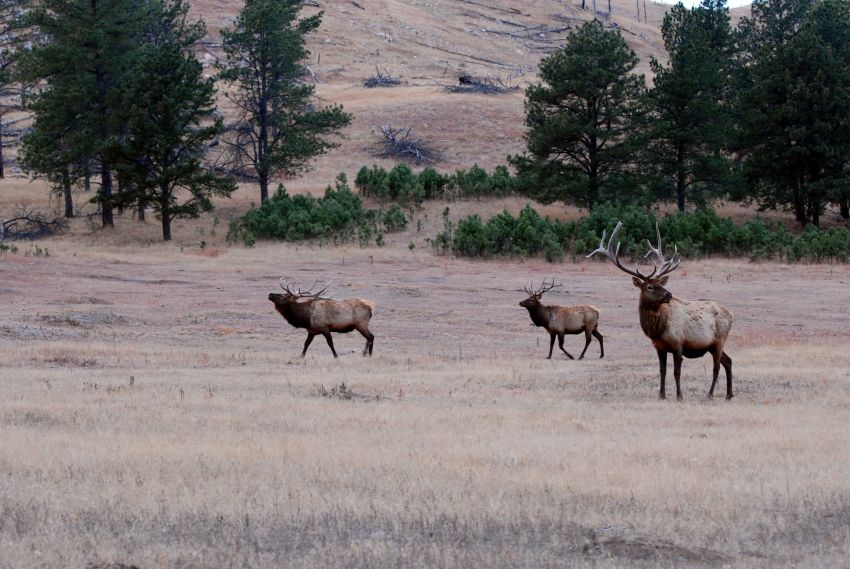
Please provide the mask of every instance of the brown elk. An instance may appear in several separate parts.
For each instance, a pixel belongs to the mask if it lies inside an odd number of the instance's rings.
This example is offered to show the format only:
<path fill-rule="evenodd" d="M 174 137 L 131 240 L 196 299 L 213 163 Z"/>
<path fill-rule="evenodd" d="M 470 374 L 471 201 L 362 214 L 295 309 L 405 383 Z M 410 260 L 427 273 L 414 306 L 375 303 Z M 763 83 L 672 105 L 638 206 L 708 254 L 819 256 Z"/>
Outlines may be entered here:
<path fill-rule="evenodd" d="M 523 288 L 529 297 L 518 304 L 527 309 L 534 325 L 540 327 L 544 327 L 550 335 L 550 349 L 547 359 L 551 359 L 556 336 L 558 337 L 559 347 L 569 359 L 575 359 L 564 348 L 564 334 L 578 334 L 584 332 L 586 343 L 579 359 L 583 358 L 587 349 L 591 342 L 591 335 L 598 340 L 600 347 L 600 358 L 604 357 L 603 337 L 597 330 L 599 315 L 599 310 L 590 305 L 571 306 L 567 307 L 555 305 L 543 305 L 540 300 L 544 293 L 562 285 L 554 284 L 554 278 L 549 285 L 544 279 L 542 286 L 537 289 L 525 287 Z"/>
<path fill-rule="evenodd" d="M 364 356 L 373 354 L 374 335 L 369 331 L 369 323 L 375 306 L 372 302 L 361 299 L 338 300 L 322 297 L 329 286 L 330 282 L 316 292 L 312 292 L 318 281 L 305 291 L 300 288 L 293 290 L 287 279 L 281 279 L 280 285 L 284 293 L 270 293 L 268 297 L 274 304 L 276 309 L 288 323 L 296 328 L 304 328 L 309 332 L 300 357 L 304 357 L 314 337 L 319 333 L 324 336 L 333 354 L 334 358 L 338 357 L 333 344 L 331 332 L 346 333 L 356 330 L 367 339 L 363 352 Z"/>
<path fill-rule="evenodd" d="M 715 302 L 708 300 L 690 301 L 678 299 L 664 288 L 668 281 L 668 275 L 679 267 L 679 259 L 677 251 L 670 259 L 664 259 L 660 233 L 657 226 L 658 246 L 654 249 L 647 239 L 649 250 L 646 256 L 654 255 L 658 263 L 649 275 L 644 275 L 638 270 L 629 270 L 620 263 L 618 257 L 620 242 L 612 250 L 612 246 L 623 224 L 619 221 L 606 244 L 604 230 L 599 247 L 587 257 L 602 253 L 618 268 L 633 277 L 633 284 L 640 289 L 639 311 L 641 327 L 657 351 L 660 365 L 660 399 L 666 399 L 665 384 L 668 352 L 673 354 L 677 399 L 681 400 L 680 375 L 683 357 L 698 358 L 710 352 L 713 359 L 713 380 L 708 394 L 709 398 L 713 397 L 715 387 L 718 380 L 720 364 L 724 367 L 727 381 L 726 399 L 732 399 L 732 360 L 723 350 L 733 322 L 733 315 L 731 311 Z"/>

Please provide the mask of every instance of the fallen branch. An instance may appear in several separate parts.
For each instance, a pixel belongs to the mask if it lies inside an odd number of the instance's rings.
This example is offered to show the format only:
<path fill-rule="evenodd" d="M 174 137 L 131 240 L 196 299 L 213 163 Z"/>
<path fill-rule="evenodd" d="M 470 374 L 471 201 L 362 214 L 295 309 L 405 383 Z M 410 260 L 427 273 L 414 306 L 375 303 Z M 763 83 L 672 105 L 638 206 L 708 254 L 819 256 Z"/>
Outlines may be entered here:
<path fill-rule="evenodd" d="M 518 66 L 497 61 L 469 54 L 435 46 L 430 45 L 413 39 L 409 39 L 408 42 L 446 53 L 463 57 L 504 68 L 513 69 L 517 69 Z"/>
<path fill-rule="evenodd" d="M 67 229 L 68 223 L 66 219 L 62 218 L 49 219 L 44 213 L 32 211 L 23 210 L 10 219 L 4 220 L 0 220 L 0 241 L 5 240 L 10 240 L 33 239 L 58 233 Z"/>
<path fill-rule="evenodd" d="M 513 14 L 524 15 L 519 9 L 513 8 L 501 8 L 490 5 L 483 3 L 476 2 L 472 0 L 459 0 L 462 2 L 473 5 L 490 9 L 496 11 L 500 12 Z"/>
<path fill-rule="evenodd" d="M 388 125 L 378 127 L 383 137 L 378 155 L 382 157 L 408 160 L 416 164 L 437 162 L 441 160 L 441 156 L 439 152 L 433 149 L 423 139 L 412 136 L 411 129 L 395 129 Z"/>
<path fill-rule="evenodd" d="M 502 94 L 518 90 L 519 87 L 504 83 L 501 79 L 479 78 L 467 75 L 458 78 L 458 85 L 447 86 L 445 89 L 452 93 L 471 93 L 494 94 Z"/>
<path fill-rule="evenodd" d="M 392 77 L 385 69 L 383 73 L 376 67 L 376 75 L 368 78 L 364 81 L 363 85 L 368 88 L 385 87 L 390 87 L 400 85 L 401 81 L 397 78 Z"/>

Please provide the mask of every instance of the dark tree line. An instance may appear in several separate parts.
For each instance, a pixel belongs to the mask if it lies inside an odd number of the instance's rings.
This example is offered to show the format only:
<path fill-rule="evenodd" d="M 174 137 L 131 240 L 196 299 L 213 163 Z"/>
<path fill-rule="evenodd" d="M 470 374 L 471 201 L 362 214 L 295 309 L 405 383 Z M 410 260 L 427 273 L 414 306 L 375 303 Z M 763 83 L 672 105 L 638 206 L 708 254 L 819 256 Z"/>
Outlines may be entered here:
<path fill-rule="evenodd" d="M 73 190 L 97 188 L 92 201 L 98 205 L 103 226 L 114 225 L 114 214 L 133 207 L 141 219 L 149 208 L 161 219 L 163 239 L 170 240 L 172 220 L 211 210 L 214 196 L 228 196 L 237 188 L 233 178 L 212 165 L 209 148 L 224 143 L 241 168 L 261 181 L 261 199 L 266 199 L 271 177 L 303 171 L 312 157 L 333 146 L 327 137 L 348 123 L 349 117 L 337 106 L 317 110 L 311 106 L 313 88 L 303 83 L 305 57 L 304 36 L 319 26 L 322 13 L 300 19 L 301 0 L 248 0 L 233 28 L 223 32 L 227 60 L 217 77 L 207 77 L 192 48 L 207 33 L 203 22 L 189 17 L 189 0 L 37 0 L 26 15 L 24 25 L 33 31 L 34 42 L 15 51 L 15 79 L 33 88 L 27 104 L 34 117 L 31 132 L 24 137 L 20 152 L 22 166 L 31 173 L 48 180 L 64 200 L 66 217 L 74 216 Z M 216 109 L 216 81 L 221 80 L 225 94 L 241 111 L 234 124 L 225 125 Z"/>
<path fill-rule="evenodd" d="M 705 0 L 695 9 L 678 4 L 665 15 L 662 30 L 668 62 L 650 61 L 654 77 L 650 86 L 634 72 L 638 60 L 617 29 L 607 29 L 598 21 L 589 22 L 569 37 L 565 47 L 540 62 L 540 83 L 526 89 L 527 152 L 510 158 L 525 191 L 544 202 L 562 201 L 590 209 L 604 202 L 647 204 L 659 199 L 673 199 L 681 211 L 723 197 L 756 203 L 760 208 L 792 211 L 799 223 L 819 226 L 822 213 L 834 205 L 845 219 L 850 218 L 850 2 L 846 0 L 755 0 L 750 18 L 744 18 L 737 29 L 732 28 L 725 0 Z"/>

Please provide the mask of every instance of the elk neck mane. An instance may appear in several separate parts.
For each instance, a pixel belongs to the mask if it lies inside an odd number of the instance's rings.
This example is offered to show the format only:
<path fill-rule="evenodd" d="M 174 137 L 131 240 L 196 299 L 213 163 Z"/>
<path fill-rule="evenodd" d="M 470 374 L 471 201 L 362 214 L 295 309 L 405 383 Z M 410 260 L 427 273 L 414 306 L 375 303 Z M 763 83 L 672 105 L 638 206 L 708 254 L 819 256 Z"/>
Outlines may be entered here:
<path fill-rule="evenodd" d="M 645 335 L 651 339 L 659 338 L 663 334 L 667 328 L 670 315 L 670 311 L 669 306 L 666 310 L 663 303 L 659 303 L 651 302 L 641 299 L 639 306 L 640 323 Z"/>
<path fill-rule="evenodd" d="M 275 303 L 275 308 L 284 318 L 289 324 L 296 328 L 310 328 L 312 307 L 314 300 L 310 300 L 305 302 L 299 302 Z"/>
<path fill-rule="evenodd" d="M 538 303 L 533 306 L 526 307 L 528 311 L 532 321 L 535 326 L 541 326 L 546 327 L 549 323 L 551 312 L 550 307 Z"/>

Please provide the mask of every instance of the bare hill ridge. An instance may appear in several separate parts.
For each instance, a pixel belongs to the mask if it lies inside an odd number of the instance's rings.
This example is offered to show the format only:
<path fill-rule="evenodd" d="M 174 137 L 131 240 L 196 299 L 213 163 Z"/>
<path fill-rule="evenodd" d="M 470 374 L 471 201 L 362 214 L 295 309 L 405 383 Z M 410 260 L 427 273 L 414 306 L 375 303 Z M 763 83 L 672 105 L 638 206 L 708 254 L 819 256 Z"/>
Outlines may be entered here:
<path fill-rule="evenodd" d="M 435 0 L 421 3 L 414 0 L 318 0 L 319 7 L 305 6 L 305 13 L 324 10 L 322 27 L 310 37 L 311 69 L 315 73 L 319 100 L 328 103 L 341 103 L 355 118 L 345 131 L 339 148 L 315 161 L 313 170 L 302 178 L 286 182 L 294 190 L 321 190 L 340 170 L 352 175 L 361 165 L 391 163 L 374 157 L 380 124 L 408 128 L 435 144 L 445 159 L 437 167 L 449 171 L 477 164 L 490 168 L 505 161 L 505 155 L 523 150 L 523 90 L 500 95 L 447 93 L 445 86 L 455 85 L 462 74 L 502 80 L 521 87 L 535 80 L 539 60 L 562 45 L 570 32 L 592 18 L 592 1 L 582 11 L 581 1 L 533 0 L 525 3 L 506 0 Z M 648 74 L 650 57 L 665 58 L 659 25 L 670 5 L 640 0 L 640 22 L 633 0 L 612 0 L 610 15 L 607 1 L 599 0 L 596 6 L 605 24 L 621 29 L 628 44 L 642 58 L 638 72 Z M 242 5 L 237 0 L 200 0 L 194 3 L 194 11 L 206 20 L 210 33 L 207 60 L 219 54 L 220 30 L 230 24 Z M 402 80 L 399 87 L 369 89 L 362 82 L 380 70 Z"/>

